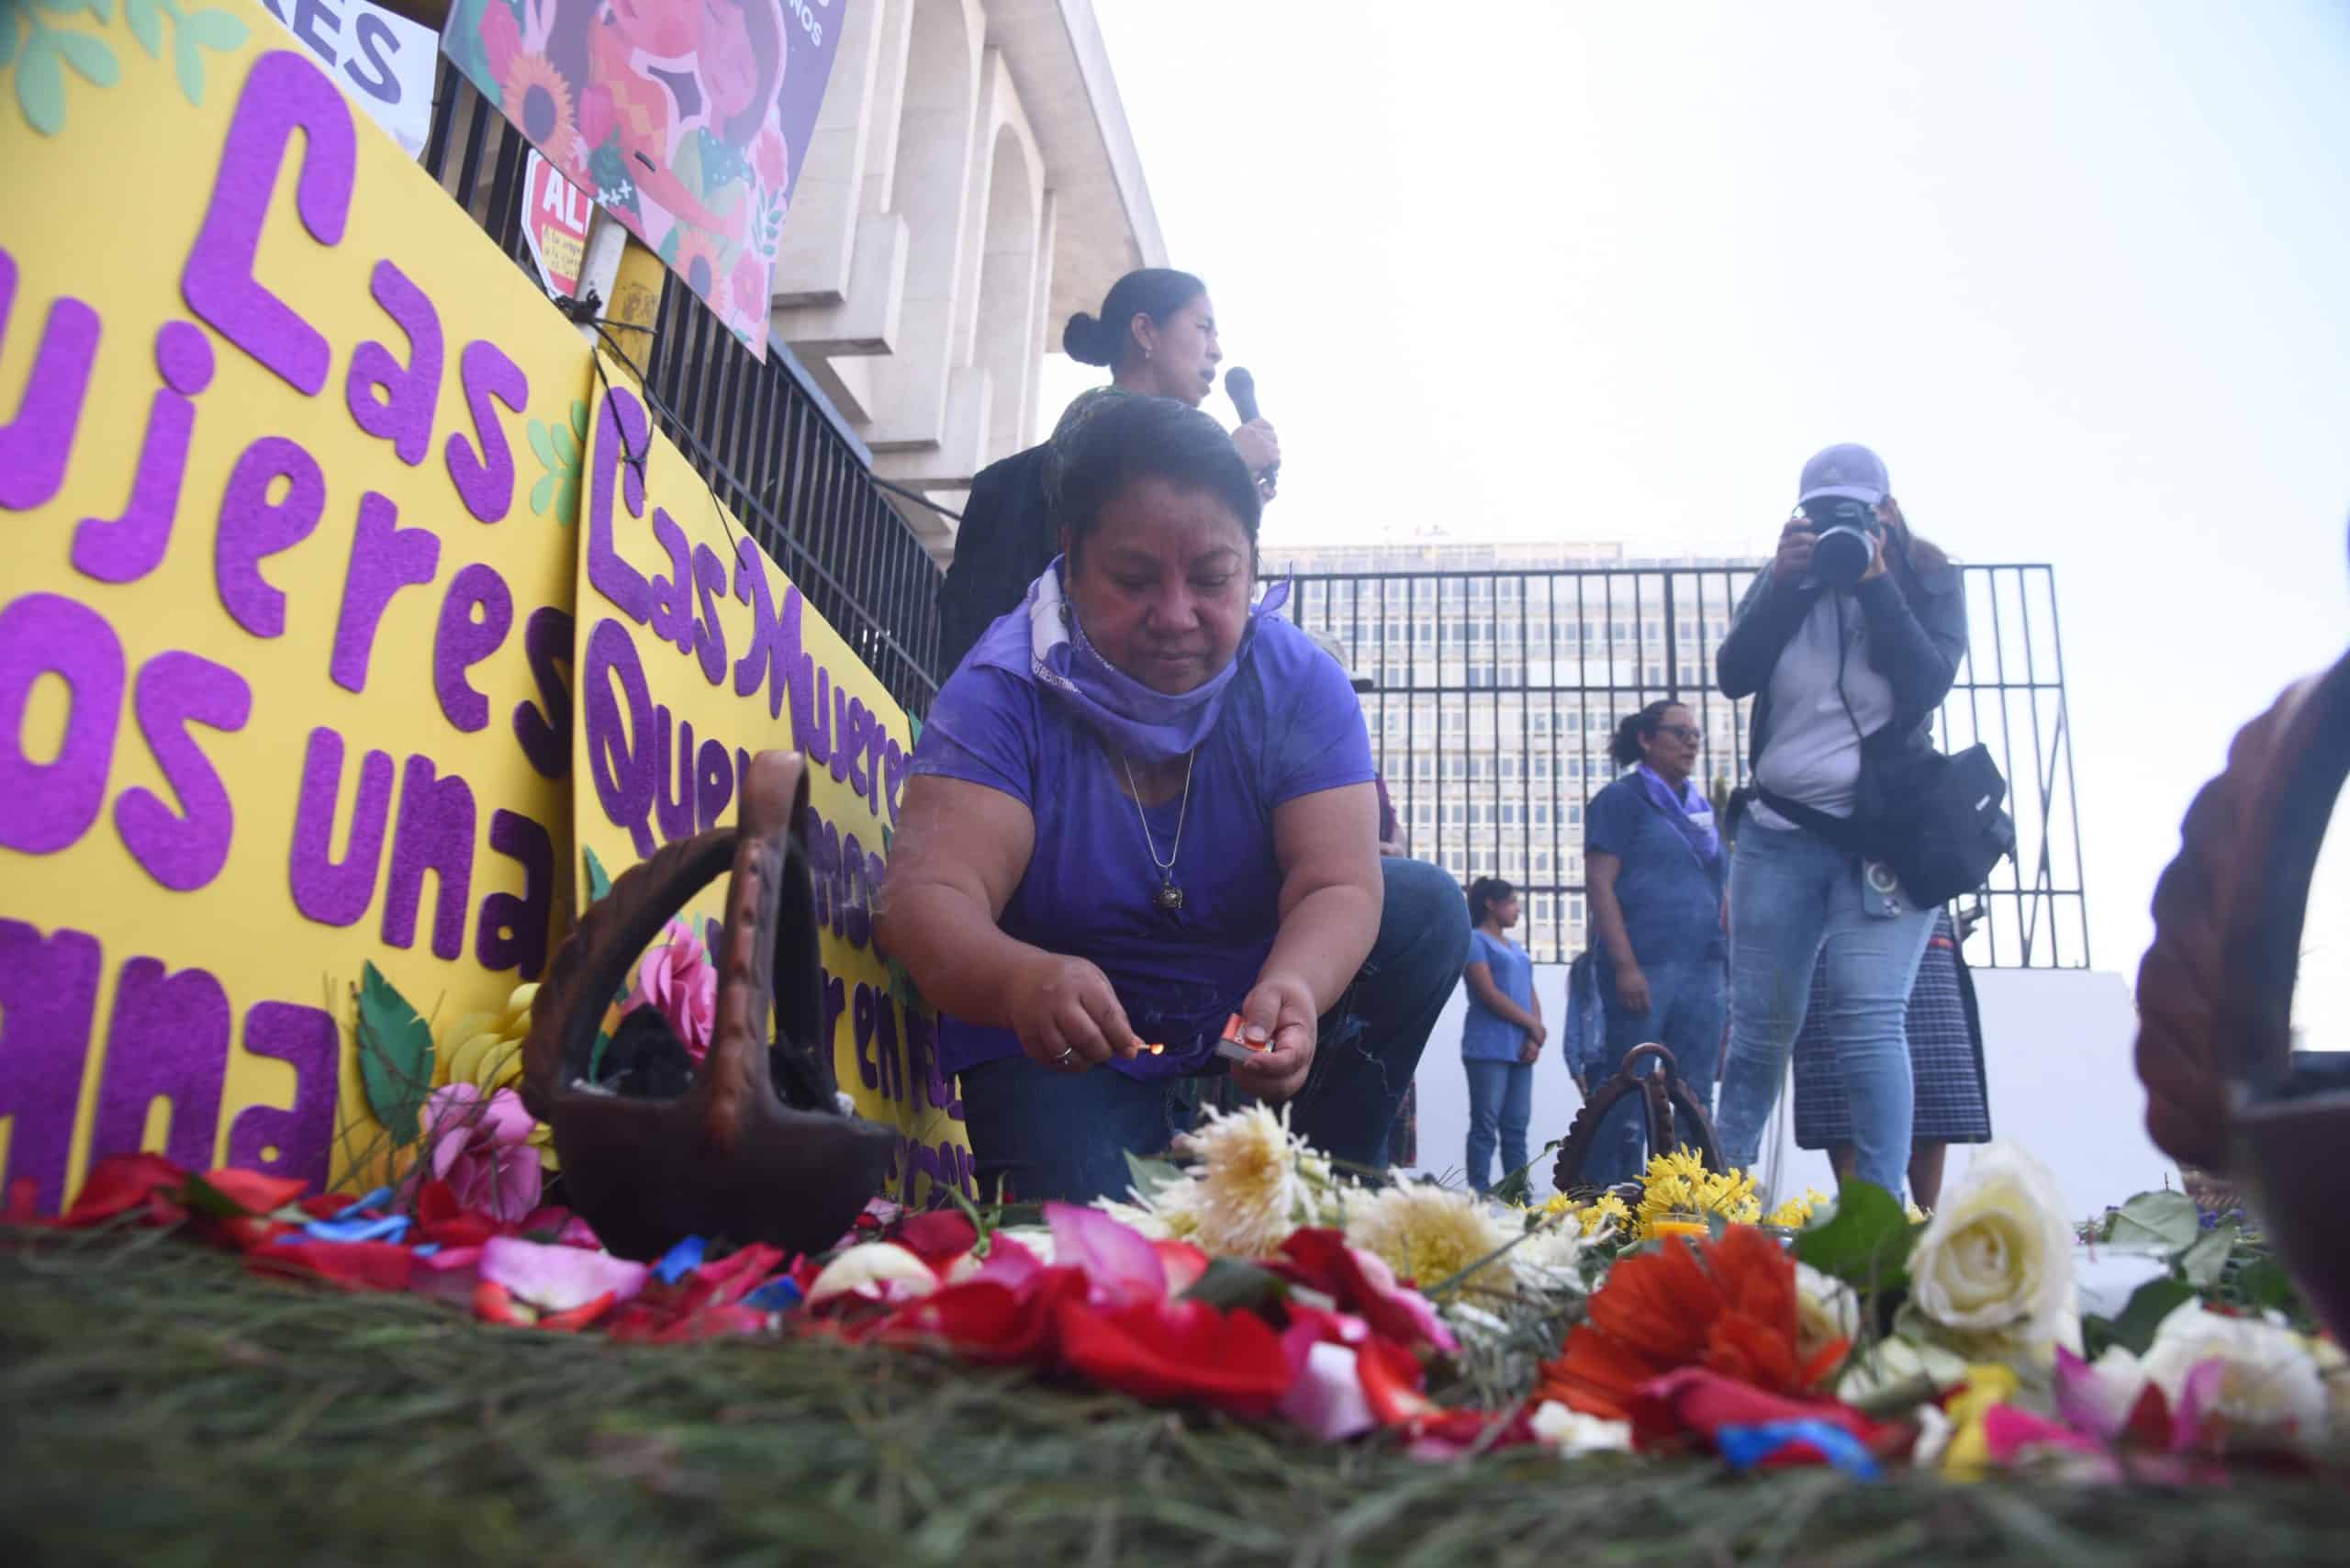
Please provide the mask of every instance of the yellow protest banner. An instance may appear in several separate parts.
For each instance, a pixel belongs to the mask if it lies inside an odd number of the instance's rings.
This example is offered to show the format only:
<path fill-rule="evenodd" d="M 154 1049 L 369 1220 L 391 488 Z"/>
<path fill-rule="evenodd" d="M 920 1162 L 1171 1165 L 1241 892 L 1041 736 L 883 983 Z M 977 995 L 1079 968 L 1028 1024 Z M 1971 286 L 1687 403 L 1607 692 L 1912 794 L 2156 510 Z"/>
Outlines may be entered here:
<path fill-rule="evenodd" d="M 577 586 L 577 716 L 573 815 L 583 855 L 582 892 L 668 844 L 733 820 L 732 802 L 751 755 L 768 748 L 803 751 L 812 765 L 811 804 L 802 830 L 816 886 L 823 1009 L 839 1080 L 864 1114 L 901 1129 L 895 1188 L 906 1202 L 923 1202 L 940 1183 L 970 1192 L 973 1173 L 957 1097 L 938 1068 L 933 1019 L 912 1000 L 873 940 L 872 907 L 912 744 L 908 718 L 652 421 L 639 395 L 609 361 L 589 435 Z M 687 939 L 709 942 L 724 888 L 711 887 L 691 909 Z"/>
<path fill-rule="evenodd" d="M 385 1147 L 414 1138 L 422 1092 L 449 1070 L 464 1015 L 495 1012 L 542 969 L 572 910 L 572 619 L 592 365 L 580 337 L 432 182 L 246 0 L 164 12 L 26 12 L 0 127 L 10 193 L 0 224 L 0 1171 L 42 1212 L 61 1207 L 96 1156 L 146 1147 L 196 1169 L 229 1162 L 319 1182 L 378 1173 Z M 910 1132 L 906 1169 L 963 1180 L 968 1165 L 919 1020 L 892 1006 L 865 910 L 888 796 L 842 760 L 820 806 L 816 849 L 837 932 L 830 954 L 844 1081 Z M 798 622 L 830 694 L 884 769 L 903 760 L 905 721 L 819 620 Z M 747 701 L 693 717 L 725 751 L 764 747 L 781 733 Z M 383 1021 L 400 1025 L 391 1053 L 357 1048 L 362 977 Z M 674 452 L 658 452 L 661 495 L 699 487 Z M 764 586 L 797 603 L 770 564 Z"/>

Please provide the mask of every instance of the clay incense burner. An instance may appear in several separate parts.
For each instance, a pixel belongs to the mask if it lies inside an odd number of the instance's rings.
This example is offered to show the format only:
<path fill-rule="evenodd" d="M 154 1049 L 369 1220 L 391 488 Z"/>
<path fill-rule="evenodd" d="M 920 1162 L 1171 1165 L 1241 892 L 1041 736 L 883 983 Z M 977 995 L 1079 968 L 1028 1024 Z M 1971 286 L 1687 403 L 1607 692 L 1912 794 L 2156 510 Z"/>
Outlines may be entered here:
<path fill-rule="evenodd" d="M 2311 877 L 2336 798 L 2350 774 L 2350 656 L 2323 675 L 2299 682 L 2235 737 L 2225 771 L 2199 792 L 2183 823 L 2181 852 L 2158 881 L 2154 908 L 2157 935 L 2139 969 L 2137 1070 L 2148 1092 L 2147 1126 L 2155 1143 L 2181 1161 L 2243 1184 L 2263 1231 L 2337 1337 L 2350 1332 L 2350 1092 L 2317 1061 L 2296 1062 L 2289 1025 Z"/>
<path fill-rule="evenodd" d="M 1588 1186 L 1582 1179 L 1583 1170 L 1596 1146 L 1600 1128 L 1617 1104 L 1628 1096 L 1639 1096 L 1651 1151 L 1668 1151 L 1685 1144 L 1696 1150 L 1707 1170 L 1720 1173 L 1725 1170 L 1707 1112 L 1679 1074 L 1672 1052 L 1658 1043 L 1638 1046 L 1627 1057 L 1621 1069 L 1590 1096 L 1572 1122 L 1554 1166 L 1553 1185 L 1561 1193 Z M 1661 1065 L 1657 1072 L 1647 1070 L 1651 1058 Z"/>
<path fill-rule="evenodd" d="M 822 1016 L 812 882 L 796 826 L 803 818 L 809 783 L 802 756 L 767 751 L 752 761 L 740 799 L 737 827 L 714 829 L 667 846 L 621 877 L 553 957 L 524 1047 L 523 1102 L 551 1127 L 570 1204 L 616 1256 L 652 1260 L 688 1236 L 771 1244 L 797 1253 L 819 1250 L 836 1242 L 885 1182 L 895 1146 L 893 1131 L 841 1108 Z M 699 890 L 730 867 L 712 1037 L 707 1053 L 681 1095 L 632 1095 L 588 1081 L 593 1046 L 607 1008 L 638 956 Z M 778 1025 L 769 1044 L 770 999 Z"/>

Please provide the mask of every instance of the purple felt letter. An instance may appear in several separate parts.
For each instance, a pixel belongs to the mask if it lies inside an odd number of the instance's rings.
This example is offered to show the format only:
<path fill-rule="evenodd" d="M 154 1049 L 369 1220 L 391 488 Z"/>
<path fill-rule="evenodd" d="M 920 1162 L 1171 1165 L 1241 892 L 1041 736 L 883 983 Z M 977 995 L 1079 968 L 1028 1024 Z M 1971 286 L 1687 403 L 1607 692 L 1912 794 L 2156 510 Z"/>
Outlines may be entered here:
<path fill-rule="evenodd" d="M 0 610 L 0 846 L 30 854 L 49 854 L 75 844 L 88 829 L 103 806 L 118 732 L 125 674 L 124 652 L 110 624 L 93 609 L 62 596 L 36 592 L 17 599 Z M 47 674 L 59 676 L 69 690 L 63 741 L 49 762 L 35 762 L 28 753 L 23 727 L 31 690 Z"/>
<path fill-rule="evenodd" d="M 535 980 L 543 970 L 548 951 L 550 921 L 553 910 L 555 859 L 553 837 L 542 824 L 524 815 L 503 810 L 494 812 L 489 839 L 493 849 L 522 866 L 524 889 L 520 895 L 499 891 L 487 894 L 481 903 L 476 951 L 480 965 L 492 971 L 517 969 L 524 981 Z"/>
<path fill-rule="evenodd" d="M 632 621 L 643 625 L 649 616 L 650 591 L 643 577 L 615 552 L 613 542 L 614 482 L 620 483 L 630 516 L 642 518 L 643 503 L 643 454 L 649 442 L 643 409 L 631 393 L 614 386 L 603 399 L 595 430 L 595 447 L 590 482 L 588 567 L 590 584 Z"/>
<path fill-rule="evenodd" d="M 650 583 L 651 627 L 655 634 L 677 645 L 683 654 L 694 652 L 694 566 L 685 532 L 665 509 L 655 506 L 651 531 L 669 557 L 670 571 L 655 575 Z"/>
<path fill-rule="evenodd" d="M 459 730 L 469 734 L 487 727 L 489 700 L 471 687 L 465 672 L 501 646 L 513 621 L 512 594 L 494 567 L 477 562 L 463 568 L 453 578 L 442 607 L 435 636 L 433 665 L 435 690 L 445 716 Z"/>
<path fill-rule="evenodd" d="M 342 239 L 353 187 L 357 142 L 350 108 L 341 93 L 308 58 L 296 50 L 264 54 L 249 72 L 229 131 L 203 224 L 183 270 L 182 293 L 193 312 L 304 395 L 317 395 L 325 386 L 330 356 L 325 338 L 252 275 L 257 252 L 279 172 L 296 129 L 304 131 L 304 150 L 297 190 L 297 207 L 306 230 L 321 245 L 333 246 Z"/>
<path fill-rule="evenodd" d="M 527 700 L 515 705 L 511 722 L 519 745 L 534 769 L 548 779 L 563 779 L 569 772 L 571 702 L 567 676 L 571 660 L 574 623 L 569 613 L 549 606 L 534 610 L 526 625 L 525 650 L 545 710 L 543 714 Z"/>
<path fill-rule="evenodd" d="M 700 612 L 694 633 L 694 649 L 708 683 L 715 689 L 723 685 L 728 666 L 728 650 L 716 603 L 726 596 L 729 576 L 723 560 L 707 544 L 695 545 L 693 564 Z"/>
<path fill-rule="evenodd" d="M 443 364 L 442 333 L 431 300 L 389 260 L 379 260 L 373 271 L 370 290 L 377 302 L 408 336 L 410 360 L 405 367 L 387 347 L 372 340 L 360 344 L 353 353 L 346 377 L 346 402 L 351 416 L 361 430 L 392 442 L 396 455 L 410 467 L 420 465 L 429 454 L 432 423 Z"/>
<path fill-rule="evenodd" d="M 0 917 L 0 1117 L 12 1118 L 6 1179 L 32 1178 L 36 1213 L 54 1213 L 62 1204 L 97 992 L 102 955 L 95 936 L 64 928 L 47 939 L 31 924 Z"/>
<path fill-rule="evenodd" d="M 466 344 L 461 353 L 461 380 L 479 448 L 469 445 L 462 432 L 452 432 L 443 449 L 450 477 L 471 514 L 484 523 L 498 522 L 511 508 L 515 484 L 515 469 L 510 447 L 492 402 L 493 398 L 518 414 L 527 407 L 529 386 L 525 372 L 495 345 L 478 339 Z"/>
<path fill-rule="evenodd" d="M 276 638 L 284 633 L 285 597 L 259 572 L 260 562 L 305 540 L 316 529 L 326 501 L 325 483 L 319 464 L 303 447 L 284 437 L 265 436 L 254 441 L 239 457 L 223 493 L 215 541 L 216 588 L 228 612 L 248 632 L 261 638 Z M 286 483 L 274 501 L 270 493 L 281 479 Z"/>
<path fill-rule="evenodd" d="M 100 581 L 132 582 L 150 573 L 163 559 L 178 505 L 195 410 L 192 398 L 210 384 L 215 362 L 208 339 L 193 324 L 173 320 L 158 330 L 155 356 L 164 383 L 151 397 L 146 429 L 126 507 L 115 521 L 84 518 L 76 531 L 72 557 L 76 569 Z"/>
<path fill-rule="evenodd" d="M 104 1058 L 91 1158 L 140 1150 L 152 1102 L 168 1097 L 171 1108 L 163 1153 L 174 1163 L 200 1172 L 215 1164 L 221 1093 L 229 1045 L 229 1006 L 221 983 L 200 967 L 170 973 L 157 958 L 139 957 L 127 961 L 118 977 Z"/>
<path fill-rule="evenodd" d="M 0 428 L 0 508 L 27 511 L 50 500 L 62 487 L 86 393 L 101 328 L 98 313 L 82 300 L 62 296 L 52 302 L 15 417 Z M 11 252 L 0 248 L 0 342 L 5 342 L 17 292 L 18 268 Z"/>
<path fill-rule="evenodd" d="M 437 566 L 441 540 L 431 529 L 400 529 L 394 502 L 371 490 L 361 500 L 330 668 L 334 682 L 355 693 L 364 690 L 375 630 L 393 596 L 402 588 L 431 583 Z"/>
<path fill-rule="evenodd" d="M 691 836 L 695 831 L 696 805 L 695 770 L 697 756 L 691 722 L 679 721 L 673 749 L 671 711 L 665 705 L 655 707 L 655 813 L 663 841 L 674 842 Z M 674 796 L 670 789 L 673 777 L 677 787 Z"/>
<path fill-rule="evenodd" d="M 332 728 L 319 725 L 309 734 L 289 860 L 289 878 L 295 904 L 308 919 L 341 928 L 355 924 L 374 900 L 392 790 L 394 765 L 388 753 L 373 749 L 363 758 L 345 857 L 338 864 L 331 854 L 345 745 Z"/>
<path fill-rule="evenodd" d="M 438 892 L 431 948 L 436 957 L 451 960 L 462 955 L 475 843 L 476 810 L 472 791 L 461 776 L 438 777 L 431 758 L 414 754 L 405 763 L 381 935 L 388 946 L 406 949 L 413 945 L 423 879 L 428 870 L 435 875 Z"/>
<path fill-rule="evenodd" d="M 328 1179 L 337 1096 L 341 1036 L 334 1016 L 318 1008 L 263 1001 L 247 1011 L 242 1042 L 248 1054 L 285 1061 L 295 1069 L 296 1081 L 291 1109 L 259 1104 L 241 1111 L 229 1127 L 228 1164 L 302 1181 L 314 1189 L 322 1189 Z"/>
<path fill-rule="evenodd" d="M 127 790 L 116 801 L 115 823 L 126 847 L 156 881 L 177 891 L 207 886 L 226 863 L 234 829 L 234 807 L 216 768 L 185 727 L 193 722 L 229 734 L 242 731 L 251 712 L 251 687 L 236 671 L 191 653 L 172 650 L 156 655 L 140 667 L 134 687 L 134 711 L 166 781 L 186 810 L 183 817 L 144 786 Z"/>
<path fill-rule="evenodd" d="M 628 829 L 639 858 L 651 857 L 656 847 L 650 822 L 655 788 L 655 749 L 650 734 L 656 721 L 649 690 L 633 643 L 622 623 L 609 618 L 599 620 L 589 637 L 582 689 L 584 727 L 592 782 L 610 822 Z M 626 703 L 625 717 L 611 688 L 617 677 Z"/>
<path fill-rule="evenodd" d="M 702 741 L 698 754 L 696 783 L 697 818 L 699 829 L 705 831 L 719 824 L 731 801 L 733 789 L 733 776 L 728 749 L 715 738 Z"/>

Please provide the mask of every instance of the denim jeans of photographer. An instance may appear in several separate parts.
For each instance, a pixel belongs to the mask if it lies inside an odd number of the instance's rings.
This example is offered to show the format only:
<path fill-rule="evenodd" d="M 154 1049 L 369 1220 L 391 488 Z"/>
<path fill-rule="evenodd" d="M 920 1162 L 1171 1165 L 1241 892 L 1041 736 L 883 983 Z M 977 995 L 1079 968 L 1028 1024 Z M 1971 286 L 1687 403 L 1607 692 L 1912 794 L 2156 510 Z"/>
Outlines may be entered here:
<path fill-rule="evenodd" d="M 1785 1079 L 1792 1046 L 1805 1021 L 1814 965 L 1825 964 L 1830 1026 L 1851 1109 L 1857 1177 L 1901 1193 L 1911 1148 L 1913 1086 L 1906 1029 L 1908 998 L 1935 922 L 1933 909 L 1907 911 L 1888 918 L 1864 908 L 1857 859 L 1805 830 L 1777 831 L 1750 820 L 1735 843 L 1730 876 L 1730 1041 L 1720 1092 L 1718 1133 L 1724 1159 L 1733 1167 L 1751 1168 Z"/>

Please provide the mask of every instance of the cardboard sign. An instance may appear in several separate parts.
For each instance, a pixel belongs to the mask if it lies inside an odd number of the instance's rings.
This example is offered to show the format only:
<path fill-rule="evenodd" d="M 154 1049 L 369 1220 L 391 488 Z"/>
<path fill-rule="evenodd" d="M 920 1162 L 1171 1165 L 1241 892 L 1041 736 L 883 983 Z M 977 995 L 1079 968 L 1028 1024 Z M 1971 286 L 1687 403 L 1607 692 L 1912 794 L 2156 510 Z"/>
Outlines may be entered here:
<path fill-rule="evenodd" d="M 144 1147 L 197 1170 L 226 1161 L 317 1182 L 377 1179 L 387 1145 L 360 1070 L 352 988 L 371 964 L 442 1034 L 542 972 L 574 909 L 574 610 L 594 368 L 581 337 L 412 160 L 359 125 L 349 97 L 250 0 L 186 10 L 175 45 L 151 53 L 136 35 L 153 8 L 44 13 L 41 48 L 116 67 L 0 95 L 0 150 L 14 220 L 0 225 L 0 1182 L 28 1181 L 39 1212 L 56 1211 L 96 1157 Z M 802 616 L 802 644 L 824 662 L 825 698 L 881 720 L 883 767 L 905 722 L 813 614 Z M 655 498 L 699 530 L 716 529 L 688 467 L 660 451 Z M 729 701 L 696 734 L 753 748 L 782 736 L 772 722 L 736 734 L 754 703 Z M 657 559 L 668 532 L 624 508 L 614 551 Z M 827 966 L 848 985 L 880 975 L 845 936 L 826 938 Z M 841 1077 L 860 1083 L 856 1015 L 842 1028 Z M 924 1126 L 884 1084 L 864 1103 Z M 827 821 L 854 822 L 855 793 L 831 796 Z"/>
<path fill-rule="evenodd" d="M 363 0 L 261 0 L 264 7 L 325 67 L 338 87 L 390 135 L 411 159 L 421 154 L 429 134 L 439 41 L 431 30 Z"/>
<path fill-rule="evenodd" d="M 527 246 L 549 290 L 562 299 L 576 296 L 593 208 L 592 201 L 534 150 L 526 161 L 522 227 Z"/>
<path fill-rule="evenodd" d="M 572 815 L 579 843 L 614 878 L 660 847 L 726 822 L 752 753 L 794 748 L 811 763 L 811 805 L 801 829 L 816 886 L 824 1016 L 841 1083 L 867 1116 L 901 1126 L 897 1191 L 919 1203 L 941 1182 L 976 1195 L 959 1097 L 938 1066 L 934 1019 L 895 995 L 887 958 L 875 941 L 872 910 L 913 745 L 910 722 L 650 420 L 643 405 L 608 360 L 609 392 L 600 390 L 591 434 L 577 584 L 576 715 Z M 688 924 L 696 930 L 715 928 L 725 890 L 722 881 L 707 890 Z"/>

